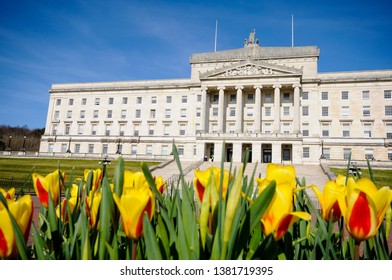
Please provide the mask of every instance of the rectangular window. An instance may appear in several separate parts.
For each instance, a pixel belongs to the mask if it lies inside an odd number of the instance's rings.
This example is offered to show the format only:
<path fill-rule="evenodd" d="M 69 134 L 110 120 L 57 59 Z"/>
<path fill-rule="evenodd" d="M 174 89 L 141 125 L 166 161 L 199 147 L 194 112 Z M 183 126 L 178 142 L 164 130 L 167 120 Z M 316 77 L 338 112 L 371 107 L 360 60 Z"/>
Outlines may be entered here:
<path fill-rule="evenodd" d="M 218 116 L 218 109 L 219 108 L 215 107 L 213 109 L 213 115 L 214 117 Z"/>
<path fill-rule="evenodd" d="M 181 108 L 180 114 L 181 112 L 181 117 L 185 118 L 186 116 L 186 110 L 184 107 L 182 110 Z"/>
<path fill-rule="evenodd" d="M 168 136 L 170 133 L 170 124 L 166 124 L 168 123 L 164 124 L 163 128 L 163 132 L 165 136 Z"/>
<path fill-rule="evenodd" d="M 155 109 L 151 109 L 150 112 L 150 118 L 155 118 L 156 114 L 156 110 Z"/>
<path fill-rule="evenodd" d="M 87 98 L 82 98 L 81 105 L 86 105 L 87 103 Z"/>
<path fill-rule="evenodd" d="M 350 137 L 350 124 L 343 124 L 343 137 Z"/>
<path fill-rule="evenodd" d="M 271 107 L 265 107 L 265 116 L 271 116 Z"/>
<path fill-rule="evenodd" d="M 146 148 L 146 154 L 148 155 L 152 155 L 152 145 L 147 145 Z"/>
<path fill-rule="evenodd" d="M 125 134 L 125 125 L 123 124 L 122 123 L 119 127 L 119 134 L 120 136 L 124 136 Z"/>
<path fill-rule="evenodd" d="M 149 134 L 150 136 L 154 135 L 155 128 L 155 124 L 149 124 L 148 126 Z"/>
<path fill-rule="evenodd" d="M 136 155 L 137 153 L 137 145 L 131 145 L 131 153 L 132 155 Z"/>
<path fill-rule="evenodd" d="M 341 99 L 344 100 L 348 100 L 348 98 L 349 92 L 347 91 L 342 91 L 341 94 Z"/>
<path fill-rule="evenodd" d="M 289 102 L 290 100 L 290 93 L 285 92 L 284 94 L 283 92 L 283 101 L 285 102 Z"/>
<path fill-rule="evenodd" d="M 302 100 L 308 100 L 308 92 L 302 92 Z"/>
<path fill-rule="evenodd" d="M 253 107 L 247 107 L 247 117 L 253 117 Z"/>
<path fill-rule="evenodd" d="M 75 150 L 74 148 L 75 152 L 76 153 L 80 153 L 80 144 L 75 144 Z"/>
<path fill-rule="evenodd" d="M 309 124 L 307 123 L 303 123 L 302 126 L 302 134 L 304 137 L 309 136 Z"/>
<path fill-rule="evenodd" d="M 62 144 L 61 147 L 61 151 L 62 153 L 66 153 L 67 149 L 67 144 Z"/>
<path fill-rule="evenodd" d="M 344 148 L 343 151 L 343 158 L 344 160 L 348 160 L 350 156 L 351 152 L 351 148 Z"/>
<path fill-rule="evenodd" d="M 182 96 L 182 103 L 187 103 L 187 96 Z"/>
<path fill-rule="evenodd" d="M 270 93 L 266 93 L 264 99 L 264 103 L 272 103 L 272 94 Z"/>
<path fill-rule="evenodd" d="M 61 99 L 56 99 L 56 106 L 60 106 L 61 104 Z"/>
<path fill-rule="evenodd" d="M 53 153 L 54 151 L 54 144 L 52 143 L 50 143 L 48 147 L 48 151 L 49 153 Z"/>
<path fill-rule="evenodd" d="M 386 138 L 388 139 L 392 139 L 392 123 L 386 123 Z"/>
<path fill-rule="evenodd" d="M 63 134 L 68 135 L 70 134 L 70 124 L 66 124 L 65 129 L 65 133 Z"/>
<path fill-rule="evenodd" d="M 254 94 L 252 93 L 248 94 L 247 95 L 247 102 L 249 103 L 253 103 L 254 101 Z"/>
<path fill-rule="evenodd" d="M 105 127 L 105 134 L 106 136 L 110 136 L 111 126 L 110 124 L 106 124 Z"/>
<path fill-rule="evenodd" d="M 122 104 L 127 104 L 128 102 L 128 98 L 127 97 L 123 97 L 122 100 Z"/>
<path fill-rule="evenodd" d="M 328 137 L 329 135 L 329 124 L 322 124 L 322 136 L 324 137 Z"/>
<path fill-rule="evenodd" d="M 368 91 L 362 91 L 362 99 L 365 100 L 369 100 L 370 98 L 370 92 Z"/>
<path fill-rule="evenodd" d="M 217 124 L 215 123 L 214 122 L 211 126 L 211 132 L 213 133 L 217 133 Z"/>
<path fill-rule="evenodd" d="M 369 159 L 370 160 L 374 159 L 373 149 L 365 149 L 365 159 Z"/>
<path fill-rule="evenodd" d="M 141 110 L 140 109 L 136 109 L 135 114 L 135 118 L 141 118 Z"/>
<path fill-rule="evenodd" d="M 322 109 L 322 115 L 323 117 L 327 117 L 329 114 L 329 107 L 327 107 L 323 106 Z"/>
<path fill-rule="evenodd" d="M 321 99 L 324 100 L 328 100 L 328 92 L 322 92 L 321 95 Z"/>
<path fill-rule="evenodd" d="M 142 97 L 137 97 L 136 100 L 136 104 L 142 104 Z"/>
<path fill-rule="evenodd" d="M 155 96 L 151 96 L 151 102 L 152 104 L 156 104 L 157 102 L 157 97 Z"/>
<path fill-rule="evenodd" d="M 57 120 L 58 120 L 60 115 L 60 111 L 55 111 L 54 115 L 54 119 Z"/>
<path fill-rule="evenodd" d="M 68 105 L 72 106 L 74 102 L 74 98 L 73 100 L 72 98 L 68 100 Z"/>
<path fill-rule="evenodd" d="M 349 115 L 349 106 L 342 106 L 342 112 L 341 110 L 342 117 L 349 117 L 350 113 Z"/>
<path fill-rule="evenodd" d="M 197 96 L 197 102 L 201 102 L 202 100 L 202 96 L 203 95 L 199 94 Z"/>
<path fill-rule="evenodd" d="M 385 90 L 384 93 L 384 99 L 391 99 L 392 97 L 392 91 L 390 90 Z"/>
<path fill-rule="evenodd" d="M 91 129 L 91 133 L 92 135 L 96 135 L 97 133 L 97 124 L 92 124 Z"/>
<path fill-rule="evenodd" d="M 235 124 L 231 123 L 229 125 L 229 133 L 235 133 Z"/>
<path fill-rule="evenodd" d="M 283 123 L 283 133 L 287 134 L 290 133 L 290 123 Z"/>
<path fill-rule="evenodd" d="M 363 116 L 366 117 L 371 115 L 370 106 L 363 106 Z"/>
<path fill-rule="evenodd" d="M 181 156 L 185 155 L 184 154 L 184 146 L 178 146 L 178 154 Z"/>
<path fill-rule="evenodd" d="M 93 104 L 97 105 L 100 105 L 100 98 L 95 98 L 95 103 Z"/>
<path fill-rule="evenodd" d="M 84 124 L 78 124 L 78 134 L 81 135 L 83 134 L 84 128 Z"/>
<path fill-rule="evenodd" d="M 290 114 L 290 107 L 283 107 L 283 115 L 285 116 L 289 116 Z"/>
<path fill-rule="evenodd" d="M 58 125 L 56 124 L 54 124 L 52 128 L 52 135 L 57 135 L 57 133 Z"/>
<path fill-rule="evenodd" d="M 364 123 L 363 125 L 364 133 L 364 137 L 367 138 L 371 138 L 372 131 L 371 127 L 372 129 L 372 124 L 370 123 Z"/>
<path fill-rule="evenodd" d="M 388 160 L 391 160 L 392 162 L 392 150 L 388 150 Z"/>
<path fill-rule="evenodd" d="M 165 109 L 165 118 L 170 118 L 171 116 L 171 109 Z"/>
<path fill-rule="evenodd" d="M 89 144 L 88 148 L 88 152 L 89 154 L 93 154 L 94 152 L 94 144 Z"/>
<path fill-rule="evenodd" d="M 272 128 L 272 124 L 270 123 L 265 123 L 263 127 L 264 133 L 267 134 L 271 133 L 272 129 L 270 128 Z"/>
<path fill-rule="evenodd" d="M 112 118 L 112 110 L 108 110 L 107 113 L 107 118 Z"/>
<path fill-rule="evenodd" d="M 307 106 L 303 106 L 302 109 L 302 116 L 308 116 L 309 114 L 309 107 Z"/>
<path fill-rule="evenodd" d="M 168 150 L 168 146 L 166 145 L 162 145 L 161 150 L 161 154 L 165 156 L 169 154 Z"/>
<path fill-rule="evenodd" d="M 253 128 L 253 123 L 247 123 L 246 126 L 246 131 L 249 133 L 253 133 L 254 129 Z"/>
<path fill-rule="evenodd" d="M 330 157 L 330 148 L 324 148 L 324 150 L 323 154 L 326 160 L 327 158 L 329 161 Z"/>
<path fill-rule="evenodd" d="M 201 115 L 201 108 L 196 108 L 196 117 L 200 117 Z"/>
<path fill-rule="evenodd" d="M 72 118 L 72 111 L 67 111 L 67 117 L 68 119 Z"/>
<path fill-rule="evenodd" d="M 110 97 L 112 98 L 109 98 L 108 104 L 111 105 L 114 103 L 114 98 Z"/>
<path fill-rule="evenodd" d="M 303 158 L 309 158 L 310 156 L 310 148 L 308 147 L 303 147 Z"/>
<path fill-rule="evenodd" d="M 135 124 L 134 127 L 134 131 L 133 135 L 135 136 L 139 136 L 139 132 L 140 126 L 139 124 Z"/>
<path fill-rule="evenodd" d="M 392 116 L 392 106 L 385 106 L 385 116 Z"/>
<path fill-rule="evenodd" d="M 235 116 L 235 107 L 231 107 L 230 110 L 230 116 L 233 117 Z"/>
<path fill-rule="evenodd" d="M 236 94 L 230 94 L 230 103 L 236 103 Z"/>
<path fill-rule="evenodd" d="M 102 154 L 107 155 L 108 153 L 108 144 L 103 144 L 102 147 Z"/>
<path fill-rule="evenodd" d="M 180 129 L 179 133 L 182 137 L 183 136 L 186 134 L 187 125 L 185 124 L 180 124 Z"/>
<path fill-rule="evenodd" d="M 211 102 L 216 104 L 217 103 L 219 102 L 219 95 L 215 94 L 211 96 L 211 100 L 212 98 Z"/>
<path fill-rule="evenodd" d="M 172 96 L 166 96 L 166 103 L 172 103 Z"/>
<path fill-rule="evenodd" d="M 127 110 L 123 109 L 125 110 L 121 110 L 121 119 L 125 119 L 126 118 L 126 114 Z"/>
<path fill-rule="evenodd" d="M 99 112 L 98 110 L 94 110 L 93 114 L 93 118 L 98 118 Z"/>
<path fill-rule="evenodd" d="M 83 118 L 81 119 L 85 118 L 85 112 L 86 111 L 82 110 L 80 112 L 80 118 Z"/>

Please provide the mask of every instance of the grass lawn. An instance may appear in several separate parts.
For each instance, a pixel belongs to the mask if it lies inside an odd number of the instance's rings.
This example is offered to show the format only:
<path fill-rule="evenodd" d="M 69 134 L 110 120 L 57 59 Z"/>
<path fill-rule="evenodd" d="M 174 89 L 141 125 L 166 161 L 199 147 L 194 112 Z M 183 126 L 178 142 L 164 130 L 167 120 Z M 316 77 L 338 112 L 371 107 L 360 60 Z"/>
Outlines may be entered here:
<path fill-rule="evenodd" d="M 75 178 L 82 177 L 85 169 L 95 169 L 102 168 L 98 159 L 89 160 L 81 159 L 55 159 L 33 158 L 0 158 L 0 183 L 1 185 L 1 180 L 13 178 L 14 181 L 23 181 L 30 180 L 31 177 L 30 173 L 38 173 L 43 176 L 45 176 L 55 170 L 59 167 L 66 175 L 66 184 L 72 177 Z M 141 169 L 141 162 L 129 161 L 125 161 L 125 170 L 140 171 Z M 112 161 L 110 165 L 108 165 L 106 170 L 110 180 L 113 176 L 117 161 Z M 159 164 L 159 162 L 146 162 L 147 166 L 151 166 Z"/>
<path fill-rule="evenodd" d="M 377 187 L 388 186 L 392 189 L 392 170 L 373 170 L 373 176 Z M 330 168 L 332 172 L 333 172 L 337 175 L 340 174 L 345 176 L 346 174 L 346 169 L 344 168 Z M 369 171 L 368 169 L 362 169 L 362 177 L 365 177 L 370 178 Z"/>

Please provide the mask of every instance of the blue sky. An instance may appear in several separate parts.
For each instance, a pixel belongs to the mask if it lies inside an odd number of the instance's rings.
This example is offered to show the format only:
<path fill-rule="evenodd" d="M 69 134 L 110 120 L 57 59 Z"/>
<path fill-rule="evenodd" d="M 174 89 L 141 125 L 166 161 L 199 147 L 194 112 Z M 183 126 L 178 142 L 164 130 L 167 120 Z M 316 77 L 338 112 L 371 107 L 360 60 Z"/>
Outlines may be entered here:
<path fill-rule="evenodd" d="M 215 22 L 218 20 L 218 31 L 217 50 L 240 48 L 254 27 L 261 46 L 291 46 L 291 18 L 294 13 L 294 42 L 295 46 L 317 45 L 320 49 L 319 72 L 363 70 L 392 69 L 392 22 L 390 1 L 301 0 L 291 1 L 285 0 L 251 1 L 220 0 L 216 1 L 194 0 L 183 1 L 83 0 L 3 0 L 0 4 L 0 125 L 22 126 L 26 125 L 31 128 L 41 128 L 45 126 L 51 84 L 81 82 L 190 78 L 189 59 L 192 53 L 214 51 Z"/>

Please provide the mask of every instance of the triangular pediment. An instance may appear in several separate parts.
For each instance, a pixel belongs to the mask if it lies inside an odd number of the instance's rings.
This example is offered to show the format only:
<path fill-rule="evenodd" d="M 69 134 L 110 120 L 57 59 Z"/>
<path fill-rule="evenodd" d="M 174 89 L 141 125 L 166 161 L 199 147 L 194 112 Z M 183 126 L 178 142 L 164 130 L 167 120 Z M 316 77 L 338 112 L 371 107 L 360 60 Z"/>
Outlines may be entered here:
<path fill-rule="evenodd" d="M 261 76 L 266 77 L 283 76 L 302 75 L 302 70 L 297 68 L 284 66 L 266 62 L 258 61 L 248 60 L 244 61 L 210 71 L 205 72 L 200 74 L 200 79 L 228 78 L 233 77 L 259 77 Z"/>

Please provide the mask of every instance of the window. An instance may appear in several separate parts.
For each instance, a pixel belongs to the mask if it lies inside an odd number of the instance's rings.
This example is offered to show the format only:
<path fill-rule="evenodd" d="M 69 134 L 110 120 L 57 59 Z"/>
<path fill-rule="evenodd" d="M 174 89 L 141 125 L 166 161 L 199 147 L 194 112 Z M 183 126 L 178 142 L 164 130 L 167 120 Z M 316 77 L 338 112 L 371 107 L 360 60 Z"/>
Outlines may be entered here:
<path fill-rule="evenodd" d="M 146 154 L 148 155 L 152 155 L 152 145 L 147 145 L 146 148 Z"/>
<path fill-rule="evenodd" d="M 172 96 L 166 96 L 166 103 L 172 103 Z"/>
<path fill-rule="evenodd" d="M 161 154 L 166 156 L 166 155 L 170 154 L 168 152 L 168 146 L 166 145 L 162 145 L 161 150 Z"/>
<path fill-rule="evenodd" d="M 302 92 L 302 100 L 308 100 L 308 92 Z"/>
<path fill-rule="evenodd" d="M 184 135 L 186 134 L 186 130 L 187 126 L 186 124 L 180 124 L 180 129 L 179 134 L 183 136 Z"/>
<path fill-rule="evenodd" d="M 392 139 L 392 123 L 387 123 L 386 126 L 386 138 L 388 139 Z"/>
<path fill-rule="evenodd" d="M 88 148 L 88 152 L 89 154 L 93 154 L 94 152 L 94 144 L 89 144 Z"/>
<path fill-rule="evenodd" d="M 272 124 L 270 123 L 265 123 L 264 126 L 264 133 L 268 134 L 271 133 L 272 129 L 270 128 L 272 128 Z"/>
<path fill-rule="evenodd" d="M 95 98 L 95 103 L 93 104 L 97 105 L 100 105 L 100 98 Z"/>
<path fill-rule="evenodd" d="M 55 111 L 54 115 L 54 119 L 57 120 L 59 119 L 60 111 Z"/>
<path fill-rule="evenodd" d="M 229 123 L 229 131 L 227 132 L 231 133 L 235 133 L 235 124 L 231 123 Z"/>
<path fill-rule="evenodd" d="M 287 134 L 290 133 L 290 123 L 283 123 L 283 133 Z"/>
<path fill-rule="evenodd" d="M 388 116 L 392 116 L 392 106 L 385 106 L 385 115 Z"/>
<path fill-rule="evenodd" d="M 157 97 L 155 96 L 151 96 L 151 102 L 152 104 L 156 104 L 157 102 Z"/>
<path fill-rule="evenodd" d="M 99 112 L 98 110 L 94 110 L 93 114 L 93 118 L 98 118 Z"/>
<path fill-rule="evenodd" d="M 201 108 L 196 108 L 196 117 L 200 117 L 201 115 Z"/>
<path fill-rule="evenodd" d="M 54 124 L 52 128 L 52 135 L 57 135 L 57 133 L 58 125 L 56 124 Z"/>
<path fill-rule="evenodd" d="M 203 95 L 199 94 L 197 96 L 197 102 L 201 102 L 202 100 L 202 96 Z"/>
<path fill-rule="evenodd" d="M 214 108 L 213 109 L 213 116 L 218 116 L 218 108 L 216 107 Z"/>
<path fill-rule="evenodd" d="M 178 146 L 178 154 L 180 155 L 184 155 L 184 146 Z"/>
<path fill-rule="evenodd" d="M 148 124 L 148 128 L 149 134 L 150 136 L 154 135 L 155 125 L 156 124 Z"/>
<path fill-rule="evenodd" d="M 343 117 L 349 117 L 349 106 L 342 106 L 342 112 L 341 110 L 342 116 Z"/>
<path fill-rule="evenodd" d="M 329 115 L 329 107 L 327 107 L 323 106 L 322 109 L 322 116 L 325 117 Z"/>
<path fill-rule="evenodd" d="M 87 103 L 87 98 L 82 98 L 81 105 L 86 105 Z"/>
<path fill-rule="evenodd" d="M 62 153 L 66 153 L 67 149 L 67 144 L 62 144 L 61 147 L 61 151 Z"/>
<path fill-rule="evenodd" d="M 73 100 L 72 98 L 68 100 L 68 105 L 72 106 L 74 102 L 74 98 Z"/>
<path fill-rule="evenodd" d="M 156 110 L 155 109 L 151 109 L 150 112 L 150 118 L 155 118 L 156 114 Z"/>
<path fill-rule="evenodd" d="M 123 109 L 125 110 L 121 110 L 121 119 L 125 119 L 126 118 L 126 114 L 127 110 Z"/>
<path fill-rule="evenodd" d="M 364 133 L 364 137 L 367 138 L 371 138 L 371 132 L 372 124 L 370 123 L 364 123 L 363 125 Z"/>
<path fill-rule="evenodd" d="M 83 134 L 84 128 L 84 124 L 78 124 L 78 134 L 81 135 Z"/>
<path fill-rule="evenodd" d="M 341 94 L 341 99 L 344 100 L 348 100 L 348 98 L 349 92 L 347 91 L 342 91 Z"/>
<path fill-rule="evenodd" d="M 187 103 L 187 96 L 182 96 L 182 103 Z"/>
<path fill-rule="evenodd" d="M 61 104 L 61 99 L 56 99 L 56 106 L 60 106 Z"/>
<path fill-rule="evenodd" d="M 211 126 L 211 132 L 213 133 L 217 133 L 217 124 L 215 123 L 214 122 Z"/>
<path fill-rule="evenodd" d="M 324 137 L 328 137 L 329 135 L 329 124 L 322 124 L 322 136 Z"/>
<path fill-rule="evenodd" d="M 310 148 L 308 147 L 303 147 L 303 158 L 309 158 L 310 154 Z"/>
<path fill-rule="evenodd" d="M 137 153 L 137 145 L 131 145 L 131 153 L 132 155 L 136 155 Z"/>
<path fill-rule="evenodd" d="M 388 150 L 388 160 L 392 160 L 392 150 Z"/>
<path fill-rule="evenodd" d="M 370 106 L 363 106 L 363 116 L 366 117 L 371 115 L 370 108 Z"/>
<path fill-rule="evenodd" d="M 169 132 L 170 134 L 170 124 L 165 123 L 163 127 L 163 132 L 165 136 L 170 135 Z"/>
<path fill-rule="evenodd" d="M 141 110 L 140 109 L 136 109 L 135 114 L 135 118 L 140 118 L 141 116 Z"/>
<path fill-rule="evenodd" d="M 266 93 L 264 99 L 264 103 L 272 103 L 272 94 L 270 93 Z"/>
<path fill-rule="evenodd" d="M 120 136 L 124 136 L 125 134 L 125 125 L 123 124 L 122 123 L 119 127 L 119 134 Z"/>
<path fill-rule="evenodd" d="M 165 118 L 170 118 L 171 116 L 171 109 L 165 109 Z"/>
<path fill-rule="evenodd" d="M 285 102 L 289 102 L 290 100 L 290 93 L 285 92 L 283 95 L 283 101 Z"/>
<path fill-rule="evenodd" d="M 122 102 L 122 104 L 127 104 L 128 102 L 128 98 L 127 97 L 123 97 Z"/>
<path fill-rule="evenodd" d="M 343 158 L 344 160 L 348 160 L 350 158 L 351 152 L 351 148 L 344 148 L 343 151 Z"/>
<path fill-rule="evenodd" d="M 137 97 L 136 100 L 137 105 L 138 104 L 142 104 L 142 97 Z"/>
<path fill-rule="evenodd" d="M 289 116 L 290 114 L 290 107 L 283 107 L 283 115 L 285 116 Z"/>
<path fill-rule="evenodd" d="M 80 144 L 75 144 L 75 149 L 74 147 L 75 153 L 80 153 Z"/>
<path fill-rule="evenodd" d="M 50 143 L 48 147 L 48 151 L 49 153 L 53 153 L 54 151 L 54 144 L 52 143 Z"/>
<path fill-rule="evenodd" d="M 253 107 L 247 107 L 247 117 L 253 117 Z"/>
<path fill-rule="evenodd" d="M 231 103 L 236 103 L 236 94 L 230 94 L 230 100 L 229 98 L 230 102 Z"/>
<path fill-rule="evenodd" d="M 230 110 L 230 116 L 233 117 L 235 116 L 235 107 L 231 107 Z"/>
<path fill-rule="evenodd" d="M 265 107 L 265 116 L 271 116 L 271 107 Z"/>
<path fill-rule="evenodd" d="M 365 159 L 369 159 L 370 160 L 374 159 L 373 149 L 365 149 Z"/>
<path fill-rule="evenodd" d="M 105 127 L 105 134 L 106 136 L 110 136 L 111 126 L 110 124 L 106 124 Z"/>
<path fill-rule="evenodd" d="M 350 137 L 350 124 L 344 123 L 343 124 L 343 137 Z"/>
<path fill-rule="evenodd" d="M 214 103 L 218 103 L 219 101 L 219 95 L 215 94 L 211 96 L 211 100 L 212 98 L 211 102 Z"/>
<path fill-rule="evenodd" d="M 108 151 L 108 144 L 103 144 L 102 149 L 102 154 L 107 155 Z"/>
<path fill-rule="evenodd" d="M 303 123 L 302 126 L 302 135 L 305 136 L 309 136 L 309 124 L 307 123 Z"/>
<path fill-rule="evenodd" d="M 182 110 L 181 108 L 180 114 L 181 112 L 181 117 L 186 117 L 186 109 L 184 108 Z"/>
<path fill-rule="evenodd" d="M 325 159 L 330 159 L 330 148 L 324 148 L 323 154 Z"/>
<path fill-rule="evenodd" d="M 108 104 L 111 105 L 114 103 L 114 98 L 110 97 L 112 98 L 109 98 Z"/>
<path fill-rule="evenodd" d="M 108 110 L 107 113 L 107 118 L 112 118 L 112 110 Z"/>
<path fill-rule="evenodd" d="M 72 111 L 67 111 L 67 117 L 68 119 L 72 118 Z"/>
<path fill-rule="evenodd" d="M 70 134 L 70 124 L 66 124 L 65 127 L 65 133 L 63 134 L 68 135 Z"/>
<path fill-rule="evenodd" d="M 134 131 L 133 135 L 135 136 L 139 136 L 139 132 L 140 126 L 139 124 L 135 124 L 134 127 Z"/>
<path fill-rule="evenodd" d="M 96 135 L 97 131 L 97 124 L 92 124 L 91 129 L 91 133 L 92 135 Z"/>
<path fill-rule="evenodd" d="M 385 90 L 384 93 L 384 99 L 391 99 L 392 97 L 392 91 L 390 90 Z"/>
<path fill-rule="evenodd" d="M 254 101 L 254 94 L 252 93 L 248 94 L 247 95 L 247 102 L 249 103 L 253 103 Z"/>
<path fill-rule="evenodd" d="M 362 91 L 362 99 L 365 100 L 369 100 L 370 98 L 370 92 L 368 91 Z"/>
<path fill-rule="evenodd" d="M 303 106 L 302 109 L 302 116 L 308 116 L 309 114 L 309 107 L 307 106 Z"/>
<path fill-rule="evenodd" d="M 80 118 L 85 118 L 85 112 L 86 111 L 82 110 L 80 112 Z"/>
<path fill-rule="evenodd" d="M 254 129 L 253 128 L 253 123 L 247 123 L 246 126 L 246 131 L 249 133 L 253 133 Z"/>
<path fill-rule="evenodd" d="M 324 100 L 328 100 L 328 92 L 322 92 L 321 95 L 321 99 Z"/>

